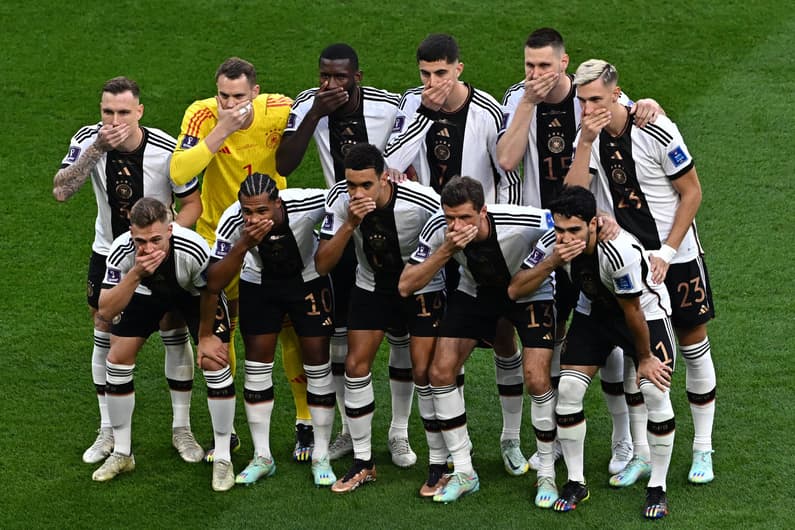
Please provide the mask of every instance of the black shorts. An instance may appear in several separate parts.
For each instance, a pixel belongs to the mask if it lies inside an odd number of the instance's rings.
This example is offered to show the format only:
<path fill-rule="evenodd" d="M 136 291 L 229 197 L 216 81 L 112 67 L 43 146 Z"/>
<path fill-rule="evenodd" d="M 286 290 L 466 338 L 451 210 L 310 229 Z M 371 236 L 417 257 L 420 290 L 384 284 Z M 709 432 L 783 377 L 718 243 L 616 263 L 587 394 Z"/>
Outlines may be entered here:
<path fill-rule="evenodd" d="M 88 269 L 86 295 L 88 305 L 94 309 L 98 309 L 98 301 L 104 278 L 106 271 L 106 257 L 93 251 L 89 260 Z"/>
<path fill-rule="evenodd" d="M 264 282 L 262 285 L 240 280 L 239 313 L 240 330 L 243 335 L 258 335 L 278 333 L 281 329 L 285 315 L 289 316 L 297 335 L 303 337 L 331 336 L 333 329 L 333 303 L 329 277 L 319 277 L 306 283 L 300 278 L 292 281 Z"/>
<path fill-rule="evenodd" d="M 672 311 L 671 319 L 675 328 L 688 329 L 705 323 L 714 318 L 715 314 L 712 294 L 707 269 L 702 255 L 686 263 L 670 265 L 666 276 L 665 283 L 671 299 Z"/>
<path fill-rule="evenodd" d="M 555 323 L 554 302 L 550 300 L 519 303 L 511 301 L 506 295 L 493 296 L 480 294 L 474 297 L 457 290 L 450 297 L 450 301 L 439 333 L 439 337 L 469 338 L 479 341 L 489 346 L 493 345 L 496 333 L 497 320 L 502 317 L 507 319 L 515 326 L 523 347 L 553 349 Z"/>
<path fill-rule="evenodd" d="M 125 337 L 139 337 L 146 338 L 159 329 L 160 321 L 166 313 L 173 312 L 185 320 L 194 341 L 198 341 L 198 334 L 200 303 L 200 296 L 192 296 L 188 293 L 178 297 L 166 300 L 158 297 L 135 293 L 126 308 L 114 322 L 111 329 L 113 335 Z M 214 325 L 214 334 L 227 344 L 230 339 L 230 325 L 226 297 L 222 294 L 219 298 Z"/>
<path fill-rule="evenodd" d="M 595 318 L 575 311 L 571 324 L 567 333 L 565 345 L 561 355 L 560 365 L 603 366 L 614 347 L 621 347 L 626 355 L 631 356 L 637 365 L 637 354 L 632 335 L 624 320 L 623 315 L 613 318 Z M 674 368 L 675 352 L 673 332 L 668 318 L 646 321 L 649 329 L 651 352 L 662 361 Z"/>
<path fill-rule="evenodd" d="M 424 337 L 436 337 L 446 306 L 446 298 L 443 290 L 418 294 L 403 299 L 397 292 L 391 294 L 367 291 L 355 286 L 351 294 L 348 321 L 348 330 L 380 330 L 388 332 L 397 337 L 404 335 L 408 332 L 411 336 Z"/>
<path fill-rule="evenodd" d="M 350 304 L 350 296 L 355 284 L 357 261 L 353 239 L 351 239 L 346 247 L 340 260 L 331 272 L 329 276 L 333 290 L 334 306 L 334 310 L 333 319 L 336 328 L 343 328 L 347 326 L 348 313 Z"/>

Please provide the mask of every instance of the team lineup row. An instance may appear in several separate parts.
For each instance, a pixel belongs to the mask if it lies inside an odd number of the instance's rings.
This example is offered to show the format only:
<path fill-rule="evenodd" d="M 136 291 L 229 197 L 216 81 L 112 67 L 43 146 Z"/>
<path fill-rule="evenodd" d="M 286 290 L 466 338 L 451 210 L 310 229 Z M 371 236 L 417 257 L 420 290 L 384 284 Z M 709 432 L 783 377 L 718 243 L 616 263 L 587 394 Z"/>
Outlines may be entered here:
<path fill-rule="evenodd" d="M 397 95 L 362 85 L 356 54 L 348 45 L 331 45 L 320 54 L 320 86 L 290 98 L 260 93 L 253 66 L 237 58 L 228 60 L 216 71 L 217 96 L 189 106 L 178 139 L 138 124 L 143 111 L 136 84 L 122 77 L 107 82 L 102 92 L 102 123 L 78 130 L 55 180 L 55 198 L 65 201 L 91 176 L 99 210 L 89 274 L 89 303 L 95 314 L 93 373 L 100 406 L 101 432 L 83 460 L 103 463 L 93 478 L 105 481 L 134 467 L 130 438 L 135 357 L 147 336 L 160 327 L 166 350 L 166 371 L 174 407 L 174 444 L 187 462 L 206 456 L 191 434 L 188 410 L 194 365 L 186 322 L 198 342 L 198 361 L 205 374 L 215 442 L 207 457 L 213 461 L 213 488 L 223 490 L 276 472 L 269 445 L 273 357 L 279 332 L 288 379 L 299 382 L 302 367 L 308 386 L 292 385 L 298 417 L 295 459 L 311 460 L 314 483 L 344 493 L 376 478 L 369 442 L 374 405 L 370 366 L 386 331 L 390 333 L 390 384 L 393 412 L 388 441 L 394 463 L 405 466 L 416 463 L 406 430 L 415 386 L 429 449 L 429 476 L 419 493 L 447 503 L 480 488 L 471 460 L 463 398 L 457 384 L 465 359 L 479 342 L 493 346 L 503 415 L 502 452 L 507 472 L 522 475 L 529 465 L 518 446 L 523 384 L 532 398 L 531 414 L 538 450 L 531 460 L 538 472 L 537 506 L 566 512 L 588 497 L 582 462 L 585 423 L 581 400 L 598 366 L 613 422 L 612 486 L 622 487 L 649 477 L 644 517 L 658 518 L 668 514 L 665 478 L 673 444 L 674 422 L 669 395 L 675 332 L 687 367 L 686 385 L 695 427 L 690 482 L 711 482 L 715 377 L 705 325 L 715 314 L 694 221 L 702 196 L 694 164 L 678 130 L 653 100 L 629 101 L 617 85 L 616 68 L 603 61 L 587 61 L 570 77 L 562 37 L 548 27 L 531 33 L 525 47 L 526 79 L 509 89 L 502 104 L 458 79 L 463 69 L 453 37 L 430 34 L 416 51 L 422 86 Z M 238 314 L 245 348 L 245 407 L 255 447 L 251 464 L 235 478 L 232 468 L 235 354 L 229 338 Z M 314 136 L 329 191 L 286 189 L 284 177 L 297 168 Z M 353 450 L 352 467 L 338 481 L 328 460 Z M 553 461 L 562 452 L 569 479 L 558 492 Z M 335 402 L 340 405 L 344 431 L 331 443 Z M 167 221 L 173 194 L 183 203 L 173 225 Z M 312 229 L 321 222 L 321 238 L 316 250 Z M 202 239 L 182 227 L 194 224 Z M 285 313 L 293 323 L 281 330 Z M 446 473 L 449 454 L 455 472 Z M 514 327 L 523 346 L 516 348 Z"/>

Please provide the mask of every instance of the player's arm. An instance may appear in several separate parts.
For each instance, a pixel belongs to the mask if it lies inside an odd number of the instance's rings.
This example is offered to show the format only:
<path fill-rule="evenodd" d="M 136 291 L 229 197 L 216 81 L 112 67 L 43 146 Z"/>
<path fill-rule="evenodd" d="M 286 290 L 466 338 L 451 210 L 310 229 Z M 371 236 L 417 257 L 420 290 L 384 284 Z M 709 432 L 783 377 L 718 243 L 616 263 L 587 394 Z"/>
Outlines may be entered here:
<path fill-rule="evenodd" d="M 314 258 L 316 271 L 322 276 L 327 275 L 337 264 L 341 258 L 347 245 L 358 225 L 346 220 L 330 238 L 324 238 L 322 233 Z"/>
<path fill-rule="evenodd" d="M 617 296 L 618 303 L 624 314 L 625 321 L 633 337 L 635 347 L 638 357 L 638 367 L 637 372 L 639 382 L 641 378 L 649 380 L 663 392 L 670 388 L 671 380 L 671 369 L 651 353 L 650 345 L 650 336 L 648 326 L 640 302 L 640 295 L 636 296 Z"/>
<path fill-rule="evenodd" d="M 665 115 L 665 111 L 657 101 L 651 98 L 646 98 L 635 101 L 630 108 L 630 114 L 634 115 L 634 124 L 641 128 L 650 123 L 655 123 L 657 116 Z"/>
<path fill-rule="evenodd" d="M 112 284 L 105 283 L 100 293 L 98 314 L 99 318 L 106 322 L 111 322 L 129 303 L 135 291 L 140 284 L 142 279 L 154 273 L 167 256 L 165 252 L 158 250 L 148 254 L 136 253 L 134 266 L 125 274 L 121 278 L 119 282 L 108 289 L 104 286 Z M 106 278 L 110 277 L 113 267 L 109 264 Z"/>
<path fill-rule="evenodd" d="M 670 261 L 675 255 L 682 241 L 693 223 L 702 199 L 702 191 L 694 165 L 683 175 L 671 181 L 674 188 L 680 195 L 680 201 L 675 214 L 671 230 L 661 249 L 652 253 L 650 260 L 652 272 L 652 280 L 658 284 L 664 281 Z"/>
<path fill-rule="evenodd" d="M 532 267 L 527 266 L 527 258 L 521 268 L 512 278 L 508 287 L 508 295 L 511 300 L 518 300 L 536 291 L 553 272 L 564 263 L 557 254 L 552 254 L 544 259 L 536 265 Z"/>
<path fill-rule="evenodd" d="M 192 227 L 200 216 L 203 209 L 199 188 L 197 187 L 190 193 L 183 196 L 178 196 L 179 208 L 175 221 L 180 226 L 188 228 Z"/>
<path fill-rule="evenodd" d="M 53 195 L 57 201 L 64 202 L 77 192 L 88 179 L 92 170 L 104 153 L 96 144 L 95 143 L 86 148 L 75 163 L 60 169 L 55 175 L 53 181 Z"/>
<path fill-rule="evenodd" d="M 512 112 L 508 126 L 498 139 L 496 149 L 498 164 L 505 171 L 511 171 L 516 170 L 521 162 L 528 147 L 529 139 L 529 130 L 536 104 L 528 102 L 523 97 L 520 102 Z"/>
<path fill-rule="evenodd" d="M 421 105 L 410 119 L 406 120 L 405 115 L 399 112 L 396 118 L 396 125 L 402 118 L 403 124 L 400 132 L 391 138 L 385 149 L 384 155 L 387 165 L 402 172 L 406 172 L 408 167 L 412 164 L 420 153 L 426 134 L 432 125 L 438 113 Z"/>

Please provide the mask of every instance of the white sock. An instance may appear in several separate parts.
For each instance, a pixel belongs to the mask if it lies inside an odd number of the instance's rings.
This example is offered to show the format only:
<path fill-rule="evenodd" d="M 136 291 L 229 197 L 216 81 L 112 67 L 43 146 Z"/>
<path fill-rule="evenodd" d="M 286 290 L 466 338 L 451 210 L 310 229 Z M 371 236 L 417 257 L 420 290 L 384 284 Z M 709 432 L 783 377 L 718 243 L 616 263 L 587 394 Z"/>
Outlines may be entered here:
<path fill-rule="evenodd" d="M 466 414 L 463 400 L 455 385 L 439 387 L 431 386 L 436 413 L 445 443 L 452 456 L 456 472 L 461 472 L 471 476 L 474 472 L 469 449 L 469 439 L 466 421 Z"/>
<path fill-rule="evenodd" d="M 674 415 L 668 391 L 663 392 L 648 380 L 642 379 L 640 383 L 640 389 L 644 396 L 648 411 L 648 434 L 651 456 L 651 476 L 647 487 L 661 486 L 666 491 L 666 479 L 672 453 L 675 434 L 675 426 Z"/>
<path fill-rule="evenodd" d="M 649 462 L 651 458 L 647 432 L 648 414 L 647 408 L 644 400 L 643 395 L 637 385 L 636 370 L 632 359 L 627 358 L 625 364 L 624 391 L 628 410 L 633 448 L 633 454 L 640 457 Z"/>
<path fill-rule="evenodd" d="M 365 377 L 356 378 L 345 376 L 345 382 L 346 386 L 345 399 L 346 414 L 348 418 L 349 429 L 353 443 L 354 457 L 361 460 L 370 461 L 372 457 L 371 449 L 372 419 L 375 407 L 372 374 L 368 373 Z"/>
<path fill-rule="evenodd" d="M 709 339 L 705 338 L 702 342 L 686 346 L 680 345 L 680 350 L 685 361 L 686 369 L 686 389 L 693 419 L 694 429 L 693 451 L 712 451 L 712 433 L 715 411 L 716 376 Z"/>
<path fill-rule="evenodd" d="M 500 398 L 503 421 L 503 425 L 500 440 L 502 441 L 510 439 L 520 440 L 520 436 L 524 391 L 523 376 L 522 351 L 520 349 L 510 357 L 500 357 L 495 353 L 494 357 L 496 378 Z"/>
<path fill-rule="evenodd" d="M 235 397 L 235 389 L 230 367 L 226 366 L 220 370 L 215 371 L 203 370 L 207 386 L 207 400 L 214 436 L 214 458 L 220 460 L 231 461 L 230 440 L 234 418 L 236 402 Z"/>
<path fill-rule="evenodd" d="M 613 445 L 623 440 L 631 440 L 629 420 L 629 413 L 624 394 L 623 384 L 624 376 L 624 356 L 621 348 L 614 348 L 608 357 L 604 366 L 600 368 L 600 374 L 601 384 L 607 407 L 612 419 L 612 433 L 611 440 Z"/>
<path fill-rule="evenodd" d="M 116 364 L 106 361 L 106 394 L 109 419 L 114 433 L 114 452 L 126 455 L 131 455 L 131 422 L 135 404 L 135 398 L 133 376 L 135 365 L 126 365 Z"/>
<path fill-rule="evenodd" d="M 268 458 L 272 458 L 269 442 L 270 421 L 274 402 L 274 398 L 272 377 L 273 363 L 263 363 L 245 360 L 245 383 L 244 388 L 245 408 L 254 446 L 254 455 Z"/>
<path fill-rule="evenodd" d="M 433 395 L 430 385 L 416 387 L 420 415 L 423 421 L 429 453 L 429 464 L 445 464 L 448 453 L 438 420 L 437 421 L 434 405 Z"/>
<path fill-rule="evenodd" d="M 307 402 L 311 413 L 314 432 L 314 448 L 312 454 L 312 461 L 319 461 L 328 456 L 328 450 L 334 418 L 336 397 L 330 361 L 320 365 L 310 365 L 304 364 L 304 372 L 307 378 Z"/>
<path fill-rule="evenodd" d="M 190 427 L 190 409 L 194 371 L 194 362 L 193 351 L 190 341 L 188 327 L 183 327 L 159 332 L 165 348 L 165 375 L 169 386 L 173 413 L 172 428 L 183 427 Z"/>
<path fill-rule="evenodd" d="M 532 395 L 531 410 L 531 420 L 535 432 L 537 448 L 540 464 L 538 471 L 538 476 L 555 478 L 554 459 L 554 442 L 556 438 L 556 421 L 555 417 L 556 393 L 551 389 L 542 395 Z"/>
<path fill-rule="evenodd" d="M 409 346 L 410 340 L 409 336 L 395 337 L 387 333 L 387 339 L 390 345 L 389 372 L 389 379 L 391 398 L 392 415 L 388 438 L 408 438 L 408 424 L 412 406 L 414 387 L 412 373 L 412 366 Z"/>
<path fill-rule="evenodd" d="M 347 332 L 344 328 L 341 330 L 336 330 L 330 340 L 330 357 L 336 397 L 336 401 L 341 420 L 341 433 L 349 433 L 348 422 L 345 412 L 345 360 L 347 356 Z"/>
<path fill-rule="evenodd" d="M 96 389 L 98 404 L 100 415 L 100 428 L 111 428 L 111 424 L 108 415 L 108 411 L 105 390 L 107 368 L 106 365 L 107 356 L 110 348 L 110 339 L 111 333 L 102 331 L 95 328 L 94 333 L 92 356 L 92 379 Z"/>
<path fill-rule="evenodd" d="M 583 398 L 591 380 L 586 374 L 572 370 L 561 370 L 556 408 L 557 422 L 557 434 L 566 464 L 568 473 L 568 480 L 585 483 L 584 470 L 584 444 L 586 433 L 586 421 L 583 409 Z"/>

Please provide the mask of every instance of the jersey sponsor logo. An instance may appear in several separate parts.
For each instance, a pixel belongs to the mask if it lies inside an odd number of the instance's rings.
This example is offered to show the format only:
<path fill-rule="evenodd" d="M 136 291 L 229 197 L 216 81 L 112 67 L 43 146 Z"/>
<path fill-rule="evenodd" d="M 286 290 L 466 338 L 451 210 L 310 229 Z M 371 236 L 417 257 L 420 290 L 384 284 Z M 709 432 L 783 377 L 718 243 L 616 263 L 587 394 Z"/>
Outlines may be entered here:
<path fill-rule="evenodd" d="M 216 241 L 216 255 L 221 257 L 225 257 L 231 250 L 231 246 L 229 242 L 223 241 Z"/>
<path fill-rule="evenodd" d="M 401 132 L 405 123 L 405 116 L 397 116 L 394 123 L 393 127 L 392 132 L 395 133 Z"/>
<path fill-rule="evenodd" d="M 296 123 L 297 117 L 294 113 L 290 113 L 288 117 L 286 128 L 289 129 L 294 128 Z"/>
<path fill-rule="evenodd" d="M 326 231 L 332 230 L 334 224 L 333 219 L 334 217 L 332 213 L 326 213 L 321 228 L 321 230 Z"/>
<path fill-rule="evenodd" d="M 199 141 L 197 137 L 188 135 L 185 135 L 182 140 L 181 147 L 183 149 L 189 149 L 197 145 L 198 141 Z"/>
<path fill-rule="evenodd" d="M 525 264 L 532 268 L 534 267 L 544 259 L 545 253 L 540 249 L 534 248 L 530 254 L 525 260 Z"/>
<path fill-rule="evenodd" d="M 633 289 L 633 283 L 631 278 L 629 274 L 614 278 L 614 283 L 616 290 L 623 291 L 628 291 Z"/>
<path fill-rule="evenodd" d="M 418 246 L 413 256 L 417 259 L 424 260 L 429 256 L 430 252 L 430 248 L 426 244 L 422 243 L 418 243 Z"/>
<path fill-rule="evenodd" d="M 79 157 L 81 152 L 81 148 L 76 146 L 71 146 L 69 150 L 68 154 L 66 158 L 67 162 L 72 163 L 73 163 L 78 160 Z"/>
<path fill-rule="evenodd" d="M 682 164 L 687 161 L 687 157 L 680 145 L 668 153 L 668 156 L 675 166 L 678 166 Z"/>
<path fill-rule="evenodd" d="M 121 276 L 121 271 L 117 269 L 108 268 L 106 274 L 106 283 L 113 283 L 115 284 L 120 282 Z"/>

